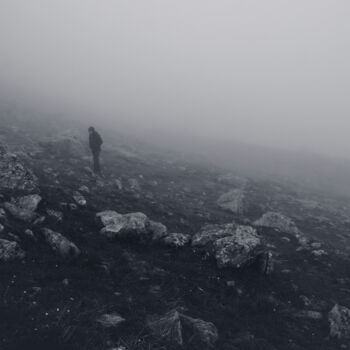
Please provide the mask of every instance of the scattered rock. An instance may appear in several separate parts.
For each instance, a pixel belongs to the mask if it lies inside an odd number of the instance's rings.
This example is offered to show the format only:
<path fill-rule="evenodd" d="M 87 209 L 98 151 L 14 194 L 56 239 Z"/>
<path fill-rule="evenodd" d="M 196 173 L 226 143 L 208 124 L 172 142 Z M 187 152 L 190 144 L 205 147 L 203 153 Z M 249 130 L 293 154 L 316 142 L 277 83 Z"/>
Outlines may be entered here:
<path fill-rule="evenodd" d="M 42 232 L 47 242 L 55 252 L 59 253 L 63 258 L 75 257 L 79 255 L 80 251 L 76 245 L 61 234 L 57 232 L 55 232 L 47 228 L 42 228 Z"/>
<path fill-rule="evenodd" d="M 120 192 L 123 188 L 123 187 L 122 183 L 120 179 L 115 179 L 114 182 L 115 185 L 118 189 Z"/>
<path fill-rule="evenodd" d="M 106 328 L 115 327 L 124 322 L 125 322 L 125 319 L 118 314 L 116 313 L 112 313 L 114 314 L 105 314 L 101 316 L 97 319 L 97 322 Z"/>
<path fill-rule="evenodd" d="M 168 234 L 160 240 L 160 244 L 161 243 L 167 246 L 176 247 L 182 247 L 186 245 L 190 242 L 191 238 L 191 236 L 186 234 L 180 233 L 172 233 Z"/>
<path fill-rule="evenodd" d="M 84 185 L 80 187 L 79 188 L 79 192 L 83 192 L 84 193 L 89 194 L 90 192 L 89 188 L 85 185 Z"/>
<path fill-rule="evenodd" d="M 328 315 L 328 319 L 330 323 L 330 336 L 335 337 L 341 339 L 346 339 L 350 338 L 350 311 L 347 307 L 336 304 L 329 313 Z"/>
<path fill-rule="evenodd" d="M 245 208 L 244 203 L 245 194 L 243 189 L 235 189 L 231 191 L 220 196 L 220 197 L 217 202 L 218 205 L 223 209 L 228 210 L 235 214 L 239 215 L 244 213 Z"/>
<path fill-rule="evenodd" d="M 192 246 L 197 247 L 204 247 L 208 244 L 214 243 L 213 242 L 218 239 L 229 236 L 236 230 L 237 226 L 234 222 L 229 224 L 221 225 L 207 225 L 202 228 L 198 233 L 193 236 L 192 241 Z"/>
<path fill-rule="evenodd" d="M 152 239 L 155 240 L 160 240 L 162 239 L 168 235 L 167 228 L 166 226 L 161 223 L 153 221 L 149 221 L 149 228 L 152 232 Z"/>
<path fill-rule="evenodd" d="M 141 189 L 140 185 L 138 180 L 133 178 L 131 178 L 128 180 L 128 184 L 131 191 L 139 192 Z"/>
<path fill-rule="evenodd" d="M 203 344 L 203 348 L 212 348 L 217 340 L 218 338 L 218 333 L 217 329 L 213 323 L 204 321 L 200 319 L 197 319 L 181 314 L 180 315 L 182 323 L 184 329 L 189 329 L 192 334 L 191 337 L 191 343 L 198 344 Z"/>
<path fill-rule="evenodd" d="M 63 219 L 63 213 L 59 211 L 50 209 L 47 209 L 46 211 L 49 217 L 50 217 L 56 221 L 57 222 L 61 222 Z"/>
<path fill-rule="evenodd" d="M 37 218 L 33 223 L 33 225 L 38 226 L 42 225 L 44 223 L 46 219 L 46 217 L 45 216 L 41 216 Z"/>
<path fill-rule="evenodd" d="M 319 250 L 314 250 L 310 253 L 313 255 L 317 257 L 324 256 L 322 255 L 327 255 L 327 252 L 325 250 L 321 250 L 321 249 Z"/>
<path fill-rule="evenodd" d="M 74 191 L 73 197 L 76 202 L 79 206 L 86 206 L 87 202 L 85 198 L 80 193 L 76 191 L 75 193 Z"/>
<path fill-rule="evenodd" d="M 7 153 L 4 147 L 0 145 L 0 190 L 22 191 L 24 193 L 32 193 L 38 191 L 38 178 L 34 175 L 32 171 L 27 168 L 21 163 L 18 161 L 16 156 L 11 154 Z"/>
<path fill-rule="evenodd" d="M 25 256 L 25 252 L 22 250 L 17 242 L 9 241 L 4 239 L 0 239 L 0 260 L 3 261 L 10 261 L 18 259 L 23 259 Z"/>
<path fill-rule="evenodd" d="M 6 213 L 4 209 L 2 208 L 0 208 L 0 220 L 1 220 L 5 221 L 6 219 Z"/>
<path fill-rule="evenodd" d="M 36 240 L 36 238 L 32 230 L 28 229 L 27 228 L 24 232 L 26 236 L 32 239 Z"/>
<path fill-rule="evenodd" d="M 194 343 L 197 345 L 201 344 L 201 348 L 208 348 L 214 345 L 218 338 L 218 332 L 214 324 L 198 319 L 192 318 L 181 313 L 176 310 L 173 310 L 162 316 L 150 316 L 147 320 L 147 325 L 154 335 L 167 340 L 171 344 L 181 346 L 185 344 Z"/>
<path fill-rule="evenodd" d="M 41 200 L 40 196 L 36 194 L 32 195 L 28 195 L 14 199 L 10 202 L 4 202 L 4 206 L 11 214 L 15 218 L 25 222 L 31 222 L 35 218 L 36 214 L 35 212 Z"/>
<path fill-rule="evenodd" d="M 277 212 L 267 212 L 259 219 L 254 222 L 254 226 L 267 227 L 275 229 L 276 229 L 282 232 L 291 234 L 296 235 L 300 234 L 299 230 L 293 221 L 293 220 Z"/>
<path fill-rule="evenodd" d="M 310 319 L 315 320 L 319 320 L 323 318 L 323 316 L 321 312 L 310 310 L 302 310 L 302 311 L 297 312 L 295 316 L 299 318 Z"/>

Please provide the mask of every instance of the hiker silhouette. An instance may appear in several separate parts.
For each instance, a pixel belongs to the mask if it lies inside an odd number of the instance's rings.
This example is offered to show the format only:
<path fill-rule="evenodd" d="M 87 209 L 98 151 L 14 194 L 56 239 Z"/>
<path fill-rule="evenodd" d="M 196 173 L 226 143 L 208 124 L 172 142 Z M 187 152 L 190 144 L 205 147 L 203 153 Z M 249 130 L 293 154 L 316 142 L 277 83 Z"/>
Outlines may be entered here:
<path fill-rule="evenodd" d="M 103 143 L 103 141 L 99 133 L 92 126 L 88 128 L 89 134 L 89 144 L 93 157 L 93 170 L 95 174 L 101 175 L 100 159 L 101 147 Z"/>

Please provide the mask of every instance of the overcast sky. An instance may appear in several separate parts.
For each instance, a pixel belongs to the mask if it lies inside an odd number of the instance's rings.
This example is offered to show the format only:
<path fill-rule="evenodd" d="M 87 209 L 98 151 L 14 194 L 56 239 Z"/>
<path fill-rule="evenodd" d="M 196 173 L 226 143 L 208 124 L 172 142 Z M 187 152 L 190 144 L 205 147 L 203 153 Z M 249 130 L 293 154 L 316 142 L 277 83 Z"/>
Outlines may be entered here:
<path fill-rule="evenodd" d="M 50 101 L 53 105 L 76 106 L 98 116 L 97 125 L 105 120 L 116 124 L 126 121 L 143 127 L 176 132 L 184 131 L 208 137 L 237 140 L 284 148 L 308 150 L 350 157 L 350 0 L 113 0 L 0 0 L 0 87 L 19 99 L 23 96 L 34 101 Z"/>

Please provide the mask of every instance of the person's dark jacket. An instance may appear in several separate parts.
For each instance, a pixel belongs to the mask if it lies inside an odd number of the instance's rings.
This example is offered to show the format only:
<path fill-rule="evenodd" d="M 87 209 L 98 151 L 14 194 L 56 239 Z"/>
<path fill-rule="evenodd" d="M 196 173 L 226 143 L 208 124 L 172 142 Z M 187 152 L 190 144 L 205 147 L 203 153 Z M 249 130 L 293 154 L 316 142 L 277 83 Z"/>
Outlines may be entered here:
<path fill-rule="evenodd" d="M 94 131 L 89 134 L 89 144 L 92 151 L 93 152 L 97 152 L 101 150 L 101 146 L 103 143 L 103 141 L 100 135 L 97 131 L 94 130 Z"/>

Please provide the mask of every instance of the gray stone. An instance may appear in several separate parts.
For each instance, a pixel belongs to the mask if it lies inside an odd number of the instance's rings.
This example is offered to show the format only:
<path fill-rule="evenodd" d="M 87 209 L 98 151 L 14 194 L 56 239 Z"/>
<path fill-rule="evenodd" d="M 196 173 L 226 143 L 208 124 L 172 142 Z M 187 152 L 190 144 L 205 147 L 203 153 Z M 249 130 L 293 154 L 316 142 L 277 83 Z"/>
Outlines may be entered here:
<path fill-rule="evenodd" d="M 219 267 L 229 267 L 240 268 L 243 266 L 249 265 L 251 263 L 255 260 L 257 256 L 256 249 L 261 246 L 261 241 L 254 228 L 247 226 L 238 226 L 236 230 L 229 236 L 219 239 L 214 242 L 215 254 L 216 259 Z"/>
<path fill-rule="evenodd" d="M 118 314 L 117 313 L 113 313 L 111 314 L 104 314 L 100 316 L 97 320 L 97 322 L 106 328 L 116 327 L 120 324 L 126 321 L 125 320 L 125 319 Z"/>
<path fill-rule="evenodd" d="M 276 229 L 282 232 L 291 234 L 295 235 L 299 235 L 301 233 L 300 232 L 293 220 L 286 216 L 285 216 L 280 213 L 276 212 L 267 212 L 259 219 L 254 222 L 255 227 L 256 226 L 263 227 L 267 227 L 271 228 Z"/>
<path fill-rule="evenodd" d="M 5 202 L 4 205 L 5 209 L 9 211 L 13 217 L 22 221 L 27 222 L 31 222 L 36 216 L 35 212 L 41 200 L 40 196 L 36 194 L 32 195 L 28 195 L 15 199 L 10 202 Z"/>
<path fill-rule="evenodd" d="M 303 310 L 296 313 L 296 317 L 301 318 L 315 320 L 321 320 L 323 317 L 322 313 L 318 311 L 308 310 Z"/>
<path fill-rule="evenodd" d="M 188 244 L 189 244 L 190 240 L 191 240 L 191 236 L 186 234 L 180 233 L 169 233 L 171 234 L 167 234 L 167 236 L 163 237 L 159 242 L 167 246 L 174 247 L 182 247 Z"/>
<path fill-rule="evenodd" d="M 82 206 L 86 206 L 87 202 L 84 196 L 83 196 L 77 191 L 75 191 L 73 195 L 73 197 L 75 201 L 78 205 L 84 207 Z"/>
<path fill-rule="evenodd" d="M 330 336 L 335 337 L 341 339 L 349 339 L 350 337 L 350 311 L 347 307 L 336 304 L 329 313 L 328 315 L 328 319 L 330 323 Z"/>
<path fill-rule="evenodd" d="M 152 233 L 152 239 L 154 240 L 158 240 L 162 239 L 168 235 L 167 228 L 166 226 L 161 223 L 153 221 L 150 221 L 149 223 L 149 227 Z"/>
<path fill-rule="evenodd" d="M 204 321 L 200 319 L 191 318 L 191 317 L 181 314 L 181 319 L 184 329 L 188 328 L 192 334 L 191 338 L 191 342 L 195 342 L 197 344 L 202 344 L 204 348 L 212 348 L 218 339 L 218 331 L 213 323 Z"/>
<path fill-rule="evenodd" d="M 56 221 L 57 222 L 61 222 L 63 219 L 63 213 L 60 211 L 55 210 L 51 209 L 47 209 L 46 211 L 49 217 L 50 217 Z"/>
<path fill-rule="evenodd" d="M 47 228 L 43 228 L 42 231 L 46 241 L 51 247 L 55 252 L 59 253 L 62 257 L 66 258 L 73 257 L 80 255 L 80 251 L 76 245 L 61 234 L 57 232 L 55 232 Z"/>
<path fill-rule="evenodd" d="M 234 223 L 229 223 L 231 224 L 217 225 L 207 225 L 202 228 L 199 232 L 192 237 L 192 246 L 199 247 L 203 247 L 210 243 L 212 243 L 218 239 L 232 235 L 235 231 L 237 227 L 238 226 Z"/>
<path fill-rule="evenodd" d="M 235 214 L 243 214 L 245 209 L 244 205 L 244 201 L 245 195 L 244 190 L 239 188 L 240 189 L 235 189 L 231 191 L 220 196 L 217 202 L 218 205 L 223 209 L 228 210 Z"/>
<path fill-rule="evenodd" d="M 163 224 L 152 221 L 144 214 L 139 212 L 136 213 L 120 214 L 114 211 L 108 210 L 97 214 L 97 216 L 101 221 L 104 226 L 100 232 L 108 237 L 112 238 L 116 237 L 121 238 L 132 238 L 144 242 L 154 240 L 158 240 L 166 235 L 167 231 L 166 227 Z"/>
<path fill-rule="evenodd" d="M 5 149 L 0 144 L 0 191 L 6 190 L 15 191 L 13 190 L 20 191 L 24 193 L 32 193 L 38 191 L 38 179 L 33 173 L 33 172 L 26 167 L 20 162 L 18 161 L 16 156 L 11 154 L 7 153 Z"/>
<path fill-rule="evenodd" d="M 7 219 L 5 210 L 2 208 L 0 208 L 0 220 L 4 220 L 3 221 Z"/>
<path fill-rule="evenodd" d="M 22 250 L 17 242 L 9 241 L 4 239 L 0 239 L 0 261 L 10 261 L 18 259 L 23 259 L 25 256 L 25 252 Z"/>
<path fill-rule="evenodd" d="M 218 332 L 214 324 L 209 322 L 187 316 L 175 310 L 173 310 L 162 316 L 149 316 L 146 322 L 148 327 L 155 336 L 166 340 L 171 344 L 179 346 L 182 346 L 186 344 L 194 343 L 204 349 L 206 348 L 213 347 L 218 338 Z"/>

